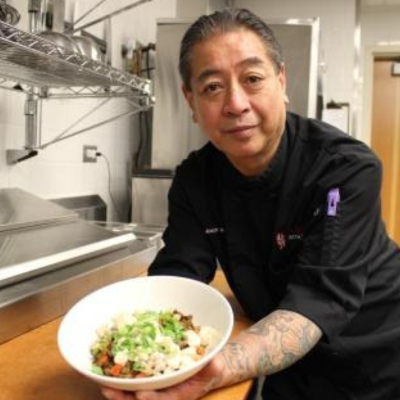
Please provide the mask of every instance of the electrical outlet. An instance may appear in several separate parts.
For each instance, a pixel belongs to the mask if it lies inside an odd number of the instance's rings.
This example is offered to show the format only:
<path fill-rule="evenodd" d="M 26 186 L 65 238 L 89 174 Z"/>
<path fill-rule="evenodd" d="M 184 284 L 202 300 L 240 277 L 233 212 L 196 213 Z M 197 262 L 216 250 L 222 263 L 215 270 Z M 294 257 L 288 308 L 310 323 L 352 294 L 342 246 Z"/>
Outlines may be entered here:
<path fill-rule="evenodd" d="M 97 158 L 96 154 L 97 150 L 97 146 L 91 145 L 84 145 L 83 148 L 83 162 L 93 162 L 91 163 L 97 162 Z"/>

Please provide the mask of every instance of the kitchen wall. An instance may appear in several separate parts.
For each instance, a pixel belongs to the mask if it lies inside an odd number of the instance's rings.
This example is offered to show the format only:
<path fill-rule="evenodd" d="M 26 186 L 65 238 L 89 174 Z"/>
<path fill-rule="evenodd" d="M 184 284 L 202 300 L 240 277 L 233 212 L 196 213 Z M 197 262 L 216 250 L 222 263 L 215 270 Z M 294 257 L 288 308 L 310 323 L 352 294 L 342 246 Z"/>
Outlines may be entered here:
<path fill-rule="evenodd" d="M 24 108 L 25 95 L 0 89 L 0 187 L 18 187 L 44 198 L 52 198 L 76 196 L 90 194 L 99 194 L 108 205 L 108 220 L 118 220 L 119 216 L 113 205 L 109 194 L 107 165 L 103 157 L 98 158 L 96 163 L 82 163 L 83 144 L 96 145 L 109 161 L 111 168 L 111 189 L 122 219 L 127 219 L 131 195 L 129 189 L 133 155 L 138 136 L 138 128 L 137 117 L 124 118 L 53 145 L 39 152 L 38 156 L 15 165 L 7 165 L 5 159 L 6 149 L 21 149 L 25 142 L 25 131 Z M 152 0 L 112 19 L 112 54 L 113 66 L 122 67 L 121 50 L 122 43 L 130 47 L 135 39 L 144 44 L 155 41 L 156 18 L 175 17 L 175 0 Z M 105 99 L 88 99 L 56 100 L 43 101 L 42 136 L 42 144 L 50 141 L 90 110 L 102 103 Z M 87 120 L 74 128 L 76 130 L 109 118 L 131 109 L 126 99 L 112 99 Z M 67 1 L 67 10 L 66 17 L 70 18 L 75 12 L 75 19 L 96 4 L 98 0 Z M 97 18 L 121 7 L 131 4 L 132 0 L 112 0 L 104 3 L 87 21 Z M 21 12 L 22 16 L 18 28 L 28 30 L 27 0 L 7 1 Z M 104 25 L 99 25 L 90 31 L 101 37 L 104 35 Z"/>
<path fill-rule="evenodd" d="M 352 73 L 354 62 L 354 50 L 353 43 L 355 23 L 355 1 L 343 0 L 332 1 L 328 0 L 310 0 L 304 1 L 288 0 L 284 1 L 278 0 L 268 0 L 261 2 L 254 0 L 235 0 L 235 5 L 250 8 L 266 18 L 309 18 L 320 17 L 320 62 L 324 63 L 324 95 L 326 101 L 333 100 L 340 102 L 347 102 L 352 101 L 353 91 L 353 80 Z"/>
<path fill-rule="evenodd" d="M 371 129 L 371 106 L 373 75 L 373 57 L 380 55 L 400 58 L 400 0 L 387 0 L 385 5 L 378 5 L 372 1 L 365 0 L 360 14 L 361 38 L 360 65 L 360 75 L 358 84 L 361 96 L 360 113 L 360 128 L 359 136 L 368 143 L 370 143 Z"/>
<path fill-rule="evenodd" d="M 361 32 L 362 30 L 361 40 L 362 50 L 365 51 L 368 46 L 378 46 L 376 45 L 386 46 L 391 45 L 396 46 L 400 46 L 400 1 L 397 1 L 397 4 L 383 6 L 371 5 L 363 5 L 361 12 Z"/>
<path fill-rule="evenodd" d="M 19 187 L 45 198 L 65 197 L 97 193 L 108 203 L 109 220 L 117 220 L 118 216 L 112 205 L 108 191 L 108 174 L 105 161 L 101 157 L 95 164 L 82 163 L 82 148 L 84 144 L 97 145 L 99 151 L 105 154 L 110 161 L 112 191 L 117 201 L 118 207 L 125 216 L 129 208 L 130 196 L 130 177 L 133 153 L 138 136 L 137 117 L 118 120 L 110 124 L 51 146 L 40 152 L 37 157 L 13 166 L 6 165 L 5 150 L 21 148 L 25 143 L 24 95 L 0 89 L 0 187 Z M 356 25 L 356 0 L 301 0 L 236 0 L 232 1 L 212 0 L 154 0 L 113 19 L 112 24 L 113 41 L 112 46 L 114 66 L 122 66 L 120 54 L 121 44 L 132 45 L 134 37 L 145 44 L 155 40 L 156 19 L 178 17 L 190 18 L 228 4 L 249 8 L 267 18 L 306 18 L 319 16 L 321 23 L 321 58 L 324 74 L 324 94 L 326 101 L 332 99 L 339 102 L 349 102 L 356 110 L 362 107 L 363 98 L 356 99 L 357 92 L 363 84 L 361 75 L 356 88 L 353 75 L 356 57 L 354 42 L 354 32 Z M 400 41 L 400 31 L 398 27 L 400 6 L 389 6 L 385 8 L 362 8 L 361 21 L 362 30 L 360 63 L 362 72 L 363 55 L 366 47 L 382 41 Z M 104 100 L 53 100 L 44 102 L 43 111 L 42 142 L 48 141 L 56 136 L 87 111 Z M 105 119 L 130 108 L 124 99 L 113 99 L 90 118 L 93 123 Z M 68 14 L 77 17 L 96 4 L 99 0 L 67 0 Z M 91 18 L 95 18 L 125 5 L 130 4 L 132 0 L 115 0 L 106 2 Z M 19 27 L 26 30 L 28 25 L 26 12 L 28 0 L 9 0 L 8 2 L 21 11 L 22 17 Z M 358 119 L 352 132 L 363 140 L 364 134 Z M 104 26 L 97 26 L 93 32 L 99 35 L 104 35 Z"/>

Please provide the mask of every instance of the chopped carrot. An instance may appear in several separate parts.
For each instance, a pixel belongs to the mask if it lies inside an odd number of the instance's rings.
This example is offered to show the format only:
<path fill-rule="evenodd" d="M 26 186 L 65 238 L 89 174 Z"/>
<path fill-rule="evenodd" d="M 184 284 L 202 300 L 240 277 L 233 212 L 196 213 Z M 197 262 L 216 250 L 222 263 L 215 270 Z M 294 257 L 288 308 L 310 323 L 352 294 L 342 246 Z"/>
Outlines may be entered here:
<path fill-rule="evenodd" d="M 124 366 L 120 365 L 117 364 L 113 366 L 110 370 L 110 374 L 114 376 L 119 376 L 121 371 L 123 367 Z"/>
<path fill-rule="evenodd" d="M 196 353 L 199 355 L 201 355 L 205 354 L 205 347 L 201 346 L 198 346 L 196 349 Z"/>

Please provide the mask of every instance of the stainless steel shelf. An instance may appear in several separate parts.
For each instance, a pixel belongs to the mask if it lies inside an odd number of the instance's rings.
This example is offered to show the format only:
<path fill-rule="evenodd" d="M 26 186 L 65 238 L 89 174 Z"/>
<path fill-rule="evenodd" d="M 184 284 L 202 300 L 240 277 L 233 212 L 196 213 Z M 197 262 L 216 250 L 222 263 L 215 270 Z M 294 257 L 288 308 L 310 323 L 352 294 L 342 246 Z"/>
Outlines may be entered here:
<path fill-rule="evenodd" d="M 69 51 L 39 36 L 20 30 L 13 26 L 0 21 L 0 74 L 3 78 L 41 88 L 50 88 L 97 87 L 110 88 L 111 92 L 113 87 L 122 87 L 132 93 L 152 97 L 151 81 L 130 74 L 119 70 L 108 65 Z"/>

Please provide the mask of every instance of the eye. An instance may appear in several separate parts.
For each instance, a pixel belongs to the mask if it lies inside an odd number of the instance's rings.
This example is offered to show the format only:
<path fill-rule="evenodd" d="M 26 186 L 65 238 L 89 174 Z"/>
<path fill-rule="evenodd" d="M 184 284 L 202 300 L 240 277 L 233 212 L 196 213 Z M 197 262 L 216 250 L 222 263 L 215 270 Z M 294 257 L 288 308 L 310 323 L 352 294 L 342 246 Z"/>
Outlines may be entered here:
<path fill-rule="evenodd" d="M 204 87 L 202 92 L 205 94 L 213 94 L 221 90 L 222 89 L 222 85 L 221 84 L 216 82 L 213 82 L 208 84 Z"/>
<path fill-rule="evenodd" d="M 251 75 L 247 77 L 247 82 L 252 85 L 256 85 L 261 83 L 263 80 L 263 78 L 257 75 Z"/>

